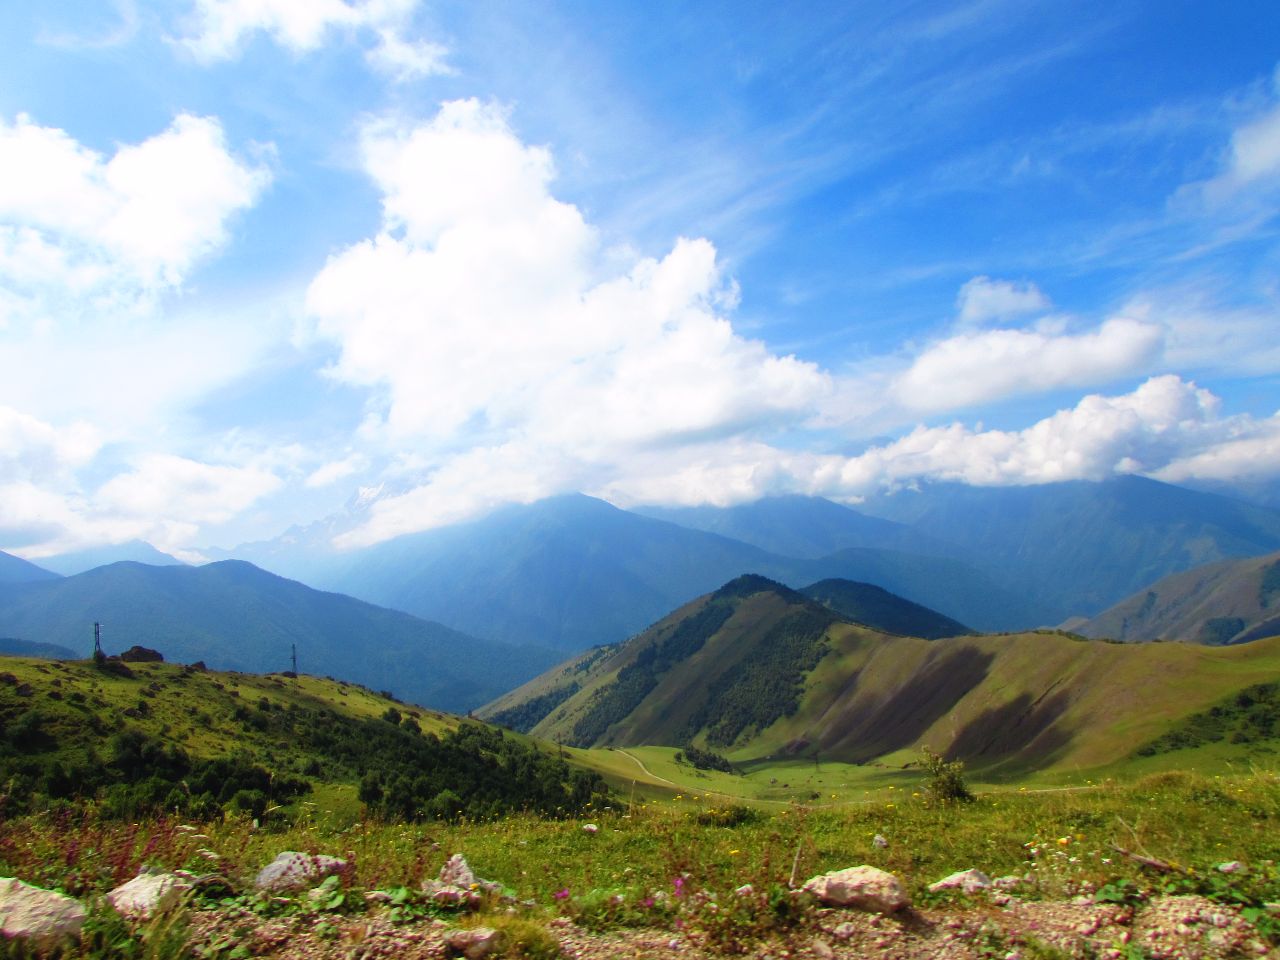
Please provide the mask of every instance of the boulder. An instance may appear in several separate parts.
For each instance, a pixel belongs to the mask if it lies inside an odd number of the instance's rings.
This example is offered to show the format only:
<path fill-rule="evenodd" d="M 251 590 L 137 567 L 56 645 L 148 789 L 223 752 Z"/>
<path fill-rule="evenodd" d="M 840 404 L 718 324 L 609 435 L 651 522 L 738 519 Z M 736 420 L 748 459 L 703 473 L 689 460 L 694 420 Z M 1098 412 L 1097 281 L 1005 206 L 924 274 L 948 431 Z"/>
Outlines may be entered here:
<path fill-rule="evenodd" d="M 0 878 L 0 934 L 6 939 L 24 939 L 40 950 L 54 948 L 64 941 L 78 937 L 86 917 L 86 908 L 78 901 L 65 895 L 35 887 L 13 878 Z"/>
<path fill-rule="evenodd" d="M 448 907 L 472 907 L 479 904 L 485 893 L 496 893 L 502 890 L 501 884 L 477 878 L 462 854 L 453 854 L 442 867 L 437 880 L 424 881 L 422 888 L 427 897 L 437 904 Z"/>
<path fill-rule="evenodd" d="M 190 884 L 174 874 L 161 873 L 157 874 L 143 874 L 115 888 L 106 895 L 106 899 L 117 912 L 131 920 L 145 920 L 167 911 L 177 905 L 191 888 Z"/>
<path fill-rule="evenodd" d="M 869 865 L 863 865 L 813 877 L 804 884 L 803 889 L 812 894 L 822 903 L 829 906 L 846 907 L 887 914 L 896 912 L 909 906 L 910 899 L 900 880 L 892 874 Z"/>
<path fill-rule="evenodd" d="M 342 859 L 324 855 L 315 855 L 285 850 L 260 871 L 253 883 L 257 889 L 277 892 L 295 890 L 312 885 L 325 877 L 345 871 L 349 865 Z"/>
<path fill-rule="evenodd" d="M 164 656 L 158 651 L 138 645 L 135 645 L 119 654 L 119 660 L 126 662 L 164 662 Z"/>
<path fill-rule="evenodd" d="M 967 894 L 973 894 L 987 889 L 993 885 L 989 876 L 976 868 L 954 873 L 930 885 L 928 889 L 933 892 L 937 892 L 945 890 L 958 889 Z"/>
<path fill-rule="evenodd" d="M 477 927 L 471 929 L 454 931 L 447 936 L 446 941 L 451 950 L 461 954 L 469 960 L 483 960 L 496 952 L 501 944 L 502 935 L 499 931 L 486 927 Z"/>

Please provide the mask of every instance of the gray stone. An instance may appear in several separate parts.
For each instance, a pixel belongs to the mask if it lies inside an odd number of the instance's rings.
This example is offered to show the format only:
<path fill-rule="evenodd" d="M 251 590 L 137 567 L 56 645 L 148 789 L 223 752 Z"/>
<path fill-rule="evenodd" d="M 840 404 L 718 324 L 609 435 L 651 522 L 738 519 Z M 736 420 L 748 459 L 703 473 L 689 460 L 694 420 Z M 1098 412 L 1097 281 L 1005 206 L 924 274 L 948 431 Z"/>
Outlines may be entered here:
<path fill-rule="evenodd" d="M 1216 869 L 1220 872 L 1226 874 L 1232 874 L 1245 872 L 1246 868 L 1244 864 L 1238 861 L 1230 861 L 1228 862 L 1220 863 L 1216 865 Z"/>
<path fill-rule="evenodd" d="M 986 874 L 979 870 L 971 869 L 954 873 L 930 885 L 928 889 L 933 892 L 937 892 L 945 890 L 958 889 L 967 894 L 974 894 L 992 886 L 992 881 Z"/>
<path fill-rule="evenodd" d="M 86 917 L 86 908 L 78 901 L 65 895 L 35 887 L 13 878 L 0 878 L 0 935 L 7 939 L 23 939 L 41 950 L 55 947 L 64 941 L 78 937 Z"/>
<path fill-rule="evenodd" d="M 454 951 L 461 954 L 469 960 L 482 960 L 496 952 L 501 944 L 502 935 L 499 931 L 486 927 L 478 927 L 470 929 L 454 931 L 447 936 L 446 941 L 449 947 Z"/>
<path fill-rule="evenodd" d="M 348 864 L 342 859 L 324 855 L 314 855 L 292 851 L 284 851 L 260 871 L 254 882 L 256 889 L 280 892 L 300 889 L 312 885 L 326 877 L 344 871 Z"/>
<path fill-rule="evenodd" d="M 910 899 L 900 880 L 892 874 L 869 865 L 863 865 L 813 877 L 805 883 L 803 889 L 813 894 L 820 902 L 832 906 L 847 907 L 881 913 L 893 913 L 909 906 Z"/>
<path fill-rule="evenodd" d="M 145 873 L 115 888 L 106 895 L 106 899 L 117 912 L 131 920 L 144 920 L 167 911 L 180 903 L 185 893 L 191 889 L 191 885 L 181 878 L 172 874 L 162 873 Z"/>

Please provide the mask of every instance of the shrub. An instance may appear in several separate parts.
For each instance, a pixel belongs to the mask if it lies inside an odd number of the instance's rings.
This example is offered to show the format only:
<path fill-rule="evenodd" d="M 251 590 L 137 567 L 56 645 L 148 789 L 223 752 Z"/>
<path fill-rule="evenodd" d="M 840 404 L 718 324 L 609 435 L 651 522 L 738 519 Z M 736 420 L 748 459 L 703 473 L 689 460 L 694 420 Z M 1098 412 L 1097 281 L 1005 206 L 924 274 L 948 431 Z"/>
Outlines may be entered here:
<path fill-rule="evenodd" d="M 922 750 L 922 765 L 928 775 L 927 789 L 932 799 L 944 803 L 969 802 L 975 799 L 964 780 L 964 763 L 959 760 L 949 761 L 925 746 Z"/>

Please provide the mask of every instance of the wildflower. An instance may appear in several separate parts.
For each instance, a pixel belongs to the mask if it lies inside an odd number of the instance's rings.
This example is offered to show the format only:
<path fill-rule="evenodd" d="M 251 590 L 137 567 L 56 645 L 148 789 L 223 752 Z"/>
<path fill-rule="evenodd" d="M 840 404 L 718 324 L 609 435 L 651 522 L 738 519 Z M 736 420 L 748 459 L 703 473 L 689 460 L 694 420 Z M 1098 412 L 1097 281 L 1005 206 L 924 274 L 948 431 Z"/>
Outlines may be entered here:
<path fill-rule="evenodd" d="M 736 849 L 730 850 L 728 855 L 732 856 L 736 856 L 740 854 L 740 850 Z"/>
<path fill-rule="evenodd" d="M 1065 836 L 1057 839 L 1058 846 L 1067 846 L 1070 842 L 1070 837 Z"/>
<path fill-rule="evenodd" d="M 677 876 L 673 881 L 675 896 L 679 897 L 683 895 L 685 883 L 685 879 L 681 876 Z"/>
<path fill-rule="evenodd" d="M 556 900 L 564 900 L 569 898 L 570 894 L 569 890 L 567 888 L 563 888 L 554 893 L 553 896 Z"/>

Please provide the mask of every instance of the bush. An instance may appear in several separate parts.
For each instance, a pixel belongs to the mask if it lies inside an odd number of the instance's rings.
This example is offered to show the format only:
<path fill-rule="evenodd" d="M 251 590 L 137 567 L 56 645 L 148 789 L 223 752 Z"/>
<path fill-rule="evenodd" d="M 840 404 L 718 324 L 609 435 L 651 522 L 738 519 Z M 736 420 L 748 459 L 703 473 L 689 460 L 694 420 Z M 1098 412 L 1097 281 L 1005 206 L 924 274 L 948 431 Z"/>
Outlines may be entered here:
<path fill-rule="evenodd" d="M 922 751 L 922 764 L 929 778 L 926 786 L 931 798 L 942 803 L 969 802 L 975 798 L 963 779 L 964 765 L 960 760 L 947 761 L 943 756 L 925 747 Z"/>

